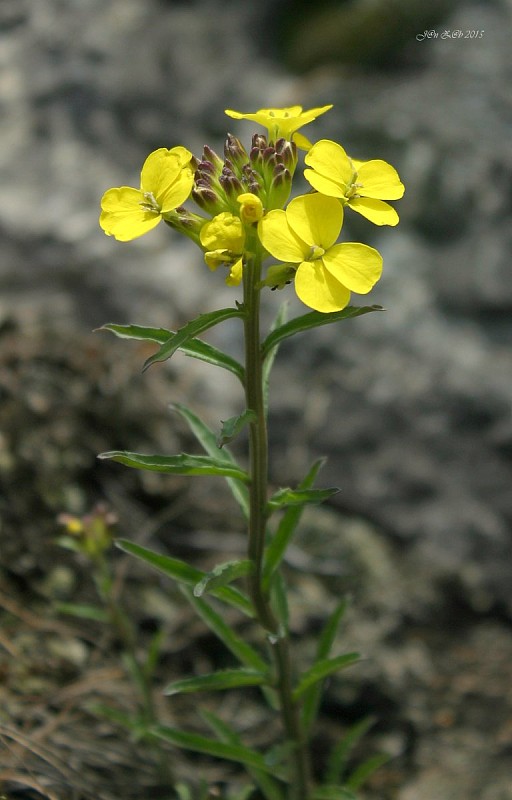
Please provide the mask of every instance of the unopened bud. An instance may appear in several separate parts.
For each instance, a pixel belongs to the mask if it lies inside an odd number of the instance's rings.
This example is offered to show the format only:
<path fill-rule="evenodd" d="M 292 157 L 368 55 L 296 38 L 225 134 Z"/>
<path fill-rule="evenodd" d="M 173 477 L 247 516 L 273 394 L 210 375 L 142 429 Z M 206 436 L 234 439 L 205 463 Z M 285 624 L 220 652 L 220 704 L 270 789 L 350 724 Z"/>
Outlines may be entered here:
<path fill-rule="evenodd" d="M 290 171 L 281 164 L 275 165 L 272 181 L 267 196 L 267 209 L 283 208 L 289 197 L 292 186 L 292 177 Z"/>
<path fill-rule="evenodd" d="M 223 166 L 223 160 L 216 154 L 214 150 L 207 145 L 204 145 L 203 150 L 203 161 L 207 161 L 211 163 L 215 169 L 216 174 L 220 174 Z"/>
<path fill-rule="evenodd" d="M 248 155 L 245 149 L 237 137 L 229 133 L 228 132 L 224 147 L 225 163 L 229 161 L 237 172 L 241 172 L 241 171 L 248 160 Z"/>
<path fill-rule="evenodd" d="M 202 185 L 207 182 L 201 180 L 196 182 L 196 183 L 192 190 L 192 198 L 197 205 L 208 213 L 214 215 L 218 213 L 220 209 L 219 207 L 220 199 L 215 191 L 209 185 Z"/>
<path fill-rule="evenodd" d="M 266 137 L 262 134 L 257 133 L 253 135 L 251 142 L 252 148 L 256 148 L 261 150 L 265 149 L 268 145 Z"/>
<path fill-rule="evenodd" d="M 285 165 L 290 171 L 293 176 L 297 163 L 297 147 L 295 143 L 280 138 L 276 143 L 275 147 L 279 162 Z"/>
<path fill-rule="evenodd" d="M 243 190 L 243 186 L 241 182 L 231 170 L 224 168 L 222 173 L 219 177 L 219 182 L 225 193 L 228 199 L 236 198 Z"/>

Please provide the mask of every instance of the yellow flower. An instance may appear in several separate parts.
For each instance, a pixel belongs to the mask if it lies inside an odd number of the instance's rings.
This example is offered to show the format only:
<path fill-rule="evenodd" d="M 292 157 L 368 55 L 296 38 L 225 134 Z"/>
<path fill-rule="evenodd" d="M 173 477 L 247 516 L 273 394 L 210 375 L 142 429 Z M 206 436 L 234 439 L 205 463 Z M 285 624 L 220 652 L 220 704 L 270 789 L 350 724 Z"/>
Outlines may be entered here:
<path fill-rule="evenodd" d="M 164 216 L 180 206 L 189 197 L 193 183 L 193 170 L 190 164 L 193 155 L 185 148 L 180 146 L 169 149 L 161 148 L 149 154 L 142 168 L 140 189 L 125 186 L 107 190 L 102 198 L 101 205 L 100 225 L 107 235 L 112 235 L 119 241 L 130 241 L 152 230 Z"/>
<path fill-rule="evenodd" d="M 304 171 L 304 175 L 313 188 L 322 194 L 337 198 L 377 225 L 395 225 L 399 222 L 398 212 L 383 200 L 397 200 L 404 195 L 404 187 L 396 171 L 391 165 L 382 160 L 358 161 L 350 158 L 339 144 L 329 140 L 321 140 L 314 144 L 305 157 L 305 163 L 311 168 Z"/>
<path fill-rule="evenodd" d="M 304 112 L 301 106 L 294 106 L 281 109 L 273 108 L 261 109 L 254 113 L 246 114 L 229 109 L 225 110 L 226 115 L 235 119 L 243 119 L 255 122 L 267 128 L 269 141 L 275 142 L 280 138 L 296 141 L 298 147 L 310 145 L 308 140 L 300 135 L 295 133 L 298 129 L 312 121 L 332 108 L 332 104 L 322 107 L 314 108 Z"/>
<path fill-rule="evenodd" d="M 341 229 L 343 218 L 343 207 L 337 200 L 317 193 L 297 197 L 291 201 L 286 210 L 272 210 L 258 223 L 258 231 L 262 244 L 269 253 L 279 260 L 297 266 L 295 276 L 295 291 L 304 304 L 315 310 L 325 313 L 343 309 L 349 302 L 351 290 L 366 295 L 380 278 L 382 270 L 382 258 L 376 250 L 364 244 L 354 243 L 335 244 Z"/>
<path fill-rule="evenodd" d="M 201 231 L 200 238 L 201 243 L 205 250 L 205 261 L 208 267 L 213 271 L 222 265 L 231 268 L 225 283 L 231 286 L 238 285 L 242 278 L 242 271 L 243 261 L 242 257 L 245 240 L 245 235 L 242 223 L 239 217 L 235 216 L 229 212 L 222 212 L 204 225 Z"/>

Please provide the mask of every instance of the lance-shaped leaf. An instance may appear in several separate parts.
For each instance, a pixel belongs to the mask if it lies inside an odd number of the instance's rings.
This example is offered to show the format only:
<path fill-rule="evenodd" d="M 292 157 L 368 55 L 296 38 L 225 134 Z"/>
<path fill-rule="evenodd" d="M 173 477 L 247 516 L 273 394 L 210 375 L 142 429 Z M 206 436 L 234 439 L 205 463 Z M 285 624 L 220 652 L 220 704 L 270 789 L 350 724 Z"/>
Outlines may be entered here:
<path fill-rule="evenodd" d="M 235 478 L 249 484 L 249 476 L 244 470 L 221 459 L 216 459 L 209 456 L 191 455 L 184 453 L 174 456 L 148 455 L 122 451 L 111 451 L 99 454 L 98 458 L 116 461 L 130 467 L 167 474 L 192 475 L 215 475 Z"/>
<path fill-rule="evenodd" d="M 242 745 L 213 740 L 201 735 L 186 732 L 167 726 L 160 725 L 151 728 L 150 734 L 181 748 L 240 763 L 264 772 L 272 772 L 272 769 L 267 766 L 263 757 L 260 753 Z"/>
<path fill-rule="evenodd" d="M 206 691 L 216 691 L 236 688 L 248 686 L 258 686 L 266 683 L 266 677 L 264 673 L 249 669 L 243 668 L 241 669 L 227 669 L 200 676 L 178 680 L 171 683 L 164 689 L 164 694 L 168 696 L 181 693 L 190 693 Z"/>
<path fill-rule="evenodd" d="M 324 489 L 296 489 L 284 488 L 277 491 L 272 495 L 268 501 L 267 507 L 270 512 L 287 506 L 302 506 L 308 504 L 318 504 L 323 502 L 340 490 L 338 488 L 333 487 Z"/>
<path fill-rule="evenodd" d="M 261 673 L 265 673 L 267 668 L 265 661 L 258 654 L 246 641 L 236 634 L 221 615 L 216 611 L 202 598 L 196 597 L 190 589 L 186 586 L 180 586 L 181 590 L 192 606 L 205 623 L 235 656 L 244 665 Z M 223 587 L 226 589 L 232 587 Z"/>
<path fill-rule="evenodd" d="M 325 313 L 314 311 L 293 319 L 271 332 L 264 341 L 262 347 L 262 351 L 264 358 L 278 344 L 285 339 L 298 333 L 331 323 L 360 316 L 378 310 L 383 310 L 381 306 L 375 305 L 364 307 L 347 307 L 340 311 Z"/>
<path fill-rule="evenodd" d="M 201 715 L 215 734 L 219 740 L 230 744 L 241 745 L 240 735 L 216 715 L 210 711 L 202 710 Z M 274 778 L 262 771 L 246 765 L 247 770 L 262 793 L 267 800 L 283 800 L 283 795 L 279 785 Z M 275 777 L 277 771 L 274 767 L 272 771 Z"/>
<path fill-rule="evenodd" d="M 387 754 L 377 754 L 371 757 L 356 767 L 346 780 L 346 786 L 352 790 L 356 790 L 361 787 L 366 780 L 390 758 Z"/>
<path fill-rule="evenodd" d="M 243 384 L 245 373 L 244 368 L 237 360 L 215 347 L 201 340 L 194 338 L 184 344 L 180 345 L 179 349 L 186 355 L 223 368 L 235 374 Z M 163 328 L 155 328 L 136 325 L 121 325 L 113 323 L 109 323 L 97 329 L 100 331 L 105 330 L 113 333 L 120 338 L 131 339 L 141 341 L 151 341 L 163 345 L 176 336 L 176 332 Z"/>
<path fill-rule="evenodd" d="M 325 776 L 326 783 L 333 784 L 343 779 L 346 767 L 353 750 L 362 738 L 375 723 L 375 718 L 371 716 L 367 716 L 352 725 L 340 740 L 334 744 L 328 758 Z"/>
<path fill-rule="evenodd" d="M 236 460 L 227 447 L 219 449 L 217 437 L 213 432 L 196 414 L 183 404 L 175 403 L 170 407 L 178 412 L 183 419 L 187 422 L 188 426 L 208 455 L 231 465 L 238 466 Z M 245 517 L 248 518 L 249 514 L 249 496 L 247 487 L 238 481 L 228 477 L 227 476 L 226 481 L 235 499 L 238 503 Z"/>
<path fill-rule="evenodd" d="M 109 615 L 104 608 L 96 606 L 83 604 L 77 604 L 64 602 L 60 602 L 54 607 L 58 612 L 84 619 L 88 619 L 100 622 L 106 623 L 110 621 Z"/>
<path fill-rule="evenodd" d="M 205 576 L 204 572 L 193 567 L 181 560 L 157 553 L 147 548 L 124 539 L 116 540 L 116 545 L 122 550 L 138 558 L 177 582 L 177 583 L 192 587 L 196 586 Z M 224 602 L 238 609 L 248 616 L 253 617 L 253 608 L 248 598 L 236 588 L 231 586 L 222 586 L 212 590 L 212 594 Z"/>
<path fill-rule="evenodd" d="M 330 655 L 339 627 L 348 606 L 348 600 L 345 598 L 337 605 L 327 621 L 318 640 L 316 655 L 317 662 L 327 659 Z M 316 717 L 320 703 L 321 695 L 321 682 L 319 681 L 311 686 L 306 692 L 303 698 L 302 717 L 304 728 L 307 732 L 310 730 Z M 329 780 L 328 783 L 334 783 L 334 780 Z"/>
<path fill-rule="evenodd" d="M 250 409 L 247 409 L 240 415 L 232 417 L 222 422 L 222 426 L 221 433 L 218 440 L 218 447 L 221 448 L 226 444 L 233 440 L 242 431 L 244 427 L 256 420 L 256 413 Z"/>
<path fill-rule="evenodd" d="M 201 333 L 228 319 L 236 317 L 243 317 L 243 313 L 240 309 L 234 308 L 227 308 L 203 314 L 188 323 L 181 328 L 164 343 L 157 352 L 145 362 L 144 369 L 146 369 L 154 363 L 164 361 L 168 359 L 179 349 L 187 344 Z"/>
<path fill-rule="evenodd" d="M 297 686 L 293 692 L 294 701 L 299 699 L 311 686 L 329 676 L 355 663 L 361 656 L 357 653 L 349 653 L 334 658 L 326 659 L 317 662 L 308 670 L 302 675 Z"/>
<path fill-rule="evenodd" d="M 272 575 L 279 566 L 293 535 L 296 530 L 304 509 L 304 505 L 292 506 L 287 507 L 280 521 L 276 532 L 266 549 L 263 576 L 263 590 L 268 591 Z M 324 459 L 319 459 L 313 464 L 308 473 L 299 486 L 300 489 L 309 489 L 313 484 L 321 467 L 324 463 Z"/>
<path fill-rule="evenodd" d="M 238 578 L 248 575 L 254 568 L 254 562 L 247 560 L 236 560 L 217 565 L 213 570 L 205 574 L 203 578 L 194 587 L 193 593 L 196 597 L 200 597 L 205 593 L 210 593 L 222 586 L 226 586 Z"/>

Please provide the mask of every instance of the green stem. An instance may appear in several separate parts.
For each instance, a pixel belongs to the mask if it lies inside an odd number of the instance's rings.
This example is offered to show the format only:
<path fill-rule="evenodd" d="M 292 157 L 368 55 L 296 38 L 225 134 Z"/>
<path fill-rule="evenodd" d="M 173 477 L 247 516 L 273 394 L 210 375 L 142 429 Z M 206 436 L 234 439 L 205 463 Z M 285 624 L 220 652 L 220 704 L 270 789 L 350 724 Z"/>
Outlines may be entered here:
<path fill-rule="evenodd" d="M 310 779 L 309 754 L 299 716 L 299 709 L 292 696 L 292 674 L 288 633 L 282 630 L 273 612 L 268 595 L 262 585 L 267 515 L 268 459 L 268 442 L 263 383 L 260 329 L 260 299 L 261 259 L 259 255 L 254 255 L 248 261 L 244 270 L 244 326 L 246 383 L 246 406 L 256 414 L 249 431 L 250 473 L 251 477 L 248 549 L 248 556 L 254 567 L 249 579 L 249 589 L 258 622 L 265 631 L 271 646 L 277 678 L 277 689 L 283 726 L 288 740 L 292 746 L 290 758 L 290 800 L 308 800 Z"/>

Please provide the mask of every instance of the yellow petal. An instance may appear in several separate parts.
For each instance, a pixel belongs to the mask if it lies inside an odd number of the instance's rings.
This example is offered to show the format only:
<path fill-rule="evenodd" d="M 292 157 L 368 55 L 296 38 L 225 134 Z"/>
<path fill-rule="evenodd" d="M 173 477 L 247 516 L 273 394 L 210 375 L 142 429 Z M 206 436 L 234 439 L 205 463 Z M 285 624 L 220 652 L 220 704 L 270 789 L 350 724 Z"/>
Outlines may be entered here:
<path fill-rule="evenodd" d="M 315 245 L 321 247 L 325 250 L 332 246 L 338 237 L 342 226 L 343 218 L 343 209 L 341 204 L 336 198 L 324 196 L 323 194 L 314 193 L 297 197 L 289 203 L 286 212 L 287 221 L 294 232 L 305 242 L 311 246 Z"/>
<path fill-rule="evenodd" d="M 362 294 L 368 293 L 381 276 L 383 260 L 379 252 L 370 246 L 358 243 L 341 243 L 331 248 L 322 258 L 323 263 L 327 271 L 338 281 L 352 291 Z"/>
<path fill-rule="evenodd" d="M 399 217 L 395 209 L 387 203 L 381 200 L 359 197 L 361 198 L 352 198 L 347 202 L 350 207 L 375 224 L 380 226 L 385 225 L 396 226 L 399 221 Z"/>
<path fill-rule="evenodd" d="M 298 297 L 304 304 L 317 311 L 327 313 L 340 310 L 347 306 L 350 299 L 350 291 L 331 275 L 328 271 L 324 269 L 320 259 L 313 262 L 304 261 L 300 264 L 297 270 L 295 278 L 295 289 Z"/>
<path fill-rule="evenodd" d="M 354 175 L 354 169 L 351 161 L 342 147 L 338 144 L 330 140 L 320 140 L 314 144 L 305 157 L 305 162 L 314 172 L 313 176 L 309 170 L 305 170 L 304 174 L 306 178 L 317 190 L 330 195 L 340 197 L 345 195 Z M 314 184 L 313 180 L 318 181 L 318 177 L 323 179 L 323 185 L 328 188 L 328 192 Z"/>
<path fill-rule="evenodd" d="M 232 259 L 232 252 L 226 249 L 219 249 L 210 251 L 204 253 L 205 262 L 211 271 L 215 271 L 220 265 L 228 265 Z"/>
<path fill-rule="evenodd" d="M 171 150 L 161 148 L 153 152 L 147 157 L 141 172 L 141 191 L 151 193 L 155 198 L 162 211 L 169 211 L 181 205 L 189 196 L 193 182 L 193 174 L 188 162 L 193 155 L 183 147 L 176 147 Z M 187 162 L 187 155 L 191 156 Z"/>
<path fill-rule="evenodd" d="M 388 163 L 382 160 L 371 160 L 359 165 L 357 169 L 357 184 L 362 186 L 358 190 L 358 194 L 365 197 L 384 200 L 394 200 L 399 199 L 404 195 L 405 187 L 401 182 L 397 171 Z"/>
<path fill-rule="evenodd" d="M 309 183 L 317 192 L 330 197 L 339 198 L 343 198 L 348 190 L 346 186 L 331 178 L 323 176 L 311 169 L 304 169 L 304 176 Z"/>
<path fill-rule="evenodd" d="M 139 190 L 129 187 L 121 187 L 108 190 L 103 196 L 101 202 L 102 212 L 100 216 L 100 225 L 106 234 L 114 237 L 119 241 L 130 241 L 148 232 L 158 225 L 161 218 L 160 213 L 144 210 L 140 204 L 144 201 L 143 195 Z"/>
<path fill-rule="evenodd" d="M 167 213 L 179 207 L 189 198 L 194 182 L 194 175 L 192 170 L 187 166 L 182 168 L 178 176 L 173 182 L 169 184 L 165 190 L 155 196 L 160 205 L 162 213 Z"/>
<path fill-rule="evenodd" d="M 308 257 L 310 247 L 297 236 L 290 227 L 286 218 L 286 214 L 283 210 L 277 209 L 270 212 L 259 221 L 258 226 L 258 234 L 263 247 L 272 255 L 276 258 L 281 261 L 293 263 L 299 263 Z"/>
<path fill-rule="evenodd" d="M 243 273 L 243 259 L 241 258 L 232 266 L 228 276 L 225 281 L 228 286 L 235 286 L 239 285 L 242 279 Z"/>
<path fill-rule="evenodd" d="M 245 236 L 241 220 L 229 212 L 221 212 L 210 221 L 204 224 L 201 230 L 200 237 L 201 244 L 208 250 L 227 250 L 237 253 L 241 253 L 244 244 Z"/>
<path fill-rule="evenodd" d="M 311 141 L 307 137 L 300 133 L 296 132 L 292 134 L 292 141 L 296 144 L 297 148 L 305 151 L 309 151 L 313 145 Z"/>

